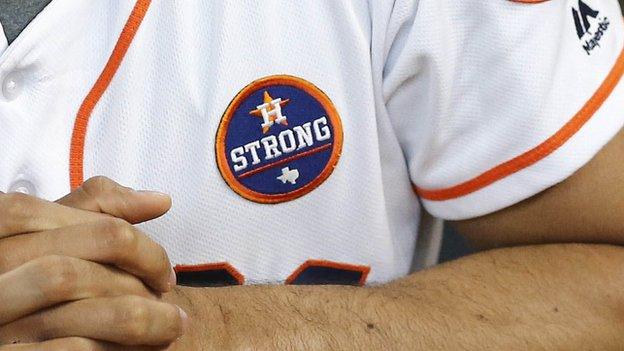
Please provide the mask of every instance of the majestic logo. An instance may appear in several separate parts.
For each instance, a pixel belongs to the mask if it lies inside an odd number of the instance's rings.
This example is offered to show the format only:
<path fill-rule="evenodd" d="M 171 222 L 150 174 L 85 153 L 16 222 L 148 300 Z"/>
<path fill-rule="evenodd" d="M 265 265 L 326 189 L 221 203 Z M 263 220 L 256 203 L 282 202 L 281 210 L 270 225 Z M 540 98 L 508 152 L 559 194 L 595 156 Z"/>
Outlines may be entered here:
<path fill-rule="evenodd" d="M 318 88 L 305 80 L 291 76 L 280 75 L 267 77 L 256 81 L 243 88 L 229 105 L 223 116 L 217 132 L 216 143 L 216 156 L 218 168 L 227 184 L 242 197 L 259 203 L 277 203 L 291 200 L 309 193 L 329 177 L 336 165 L 342 149 L 342 125 L 338 114 L 331 100 Z"/>
<path fill-rule="evenodd" d="M 583 48 L 589 56 L 595 48 L 600 47 L 600 41 L 605 33 L 609 29 L 610 21 L 606 16 L 601 18 L 599 16 L 600 12 L 592 8 L 581 0 L 579 0 L 578 9 L 572 7 L 572 14 L 578 38 L 582 41 L 584 41 Z M 597 27 L 592 34 L 592 25 L 589 18 L 595 19 L 598 22 L 595 26 Z"/>

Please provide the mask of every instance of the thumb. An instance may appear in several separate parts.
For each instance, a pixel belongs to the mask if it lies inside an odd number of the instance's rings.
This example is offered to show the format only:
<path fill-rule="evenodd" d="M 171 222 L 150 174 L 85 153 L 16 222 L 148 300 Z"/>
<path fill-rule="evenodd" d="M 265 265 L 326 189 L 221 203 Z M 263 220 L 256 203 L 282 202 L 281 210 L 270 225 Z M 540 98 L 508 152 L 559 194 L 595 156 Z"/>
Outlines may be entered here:
<path fill-rule="evenodd" d="M 73 208 L 95 212 L 99 212 L 123 219 L 133 224 L 144 222 L 161 216 L 167 212 L 171 206 L 171 197 L 163 193 L 148 191 L 136 191 L 130 188 L 124 187 L 106 177 L 99 176 L 86 180 L 82 186 L 76 189 L 66 196 L 56 201 L 56 203 Z"/>

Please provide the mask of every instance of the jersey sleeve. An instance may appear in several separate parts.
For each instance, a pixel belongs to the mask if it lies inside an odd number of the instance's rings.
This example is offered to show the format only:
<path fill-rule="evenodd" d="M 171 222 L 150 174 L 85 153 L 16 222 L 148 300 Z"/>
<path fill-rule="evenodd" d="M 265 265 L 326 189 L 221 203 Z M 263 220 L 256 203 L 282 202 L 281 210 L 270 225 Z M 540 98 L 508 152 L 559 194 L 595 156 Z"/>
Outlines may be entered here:
<path fill-rule="evenodd" d="M 384 65 L 383 94 L 386 110 L 405 156 L 414 188 L 429 212 L 441 218 L 457 220 L 480 216 L 505 208 L 530 197 L 566 179 L 590 160 L 620 129 L 624 121 L 624 87 L 620 77 L 624 71 L 623 38 L 623 20 L 617 0 L 491 0 L 422 0 L 418 2 L 396 1 L 394 19 L 402 24 L 389 27 L 396 28 Z"/>

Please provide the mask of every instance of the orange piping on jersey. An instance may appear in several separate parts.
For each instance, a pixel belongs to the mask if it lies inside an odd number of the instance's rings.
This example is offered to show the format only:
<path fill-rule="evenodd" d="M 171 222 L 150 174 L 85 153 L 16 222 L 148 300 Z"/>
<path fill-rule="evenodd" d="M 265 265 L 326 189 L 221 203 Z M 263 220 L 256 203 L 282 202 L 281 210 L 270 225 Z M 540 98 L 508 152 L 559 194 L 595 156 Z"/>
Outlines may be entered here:
<path fill-rule="evenodd" d="M 475 178 L 449 188 L 435 189 L 426 189 L 415 186 L 415 191 L 421 198 L 432 201 L 444 201 L 468 195 L 536 163 L 551 154 L 564 144 L 585 125 L 602 105 L 615 88 L 624 73 L 624 48 L 611 71 L 596 92 L 577 114 L 572 117 L 564 126 L 553 135 L 534 148 L 483 173 Z"/>
<path fill-rule="evenodd" d="M 235 268 L 230 264 L 226 262 L 219 263 L 214 263 L 195 265 L 175 265 L 174 270 L 179 273 L 182 272 L 199 272 L 206 271 L 225 270 L 236 280 L 239 285 L 243 285 L 245 281 L 244 276 Z"/>
<path fill-rule="evenodd" d="M 84 172 L 83 168 L 85 139 L 89 120 L 94 109 L 97 104 L 110 84 L 117 71 L 143 20 L 152 0 L 137 0 L 108 61 L 100 75 L 81 105 L 77 114 L 73 130 L 70 148 L 70 183 L 72 190 L 80 186 L 84 180 Z"/>
<path fill-rule="evenodd" d="M 353 271 L 362 273 L 360 279 L 358 283 L 359 286 L 364 286 L 371 269 L 369 266 L 357 265 L 342 263 L 335 262 L 326 260 L 308 260 L 296 269 L 286 280 L 286 284 L 292 284 L 302 272 L 311 267 L 320 267 L 333 268 L 341 270 Z"/>

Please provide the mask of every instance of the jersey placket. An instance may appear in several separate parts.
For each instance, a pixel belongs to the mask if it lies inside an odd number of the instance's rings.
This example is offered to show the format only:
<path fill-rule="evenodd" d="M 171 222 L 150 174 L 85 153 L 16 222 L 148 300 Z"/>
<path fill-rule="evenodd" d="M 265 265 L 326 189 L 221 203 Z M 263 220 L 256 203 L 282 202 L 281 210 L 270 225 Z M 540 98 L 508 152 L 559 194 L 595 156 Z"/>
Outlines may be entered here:
<path fill-rule="evenodd" d="M 101 11 L 105 4 L 57 0 L 50 3 L 21 33 L 11 44 L 5 47 L 0 56 L 0 157 L 3 161 L 0 167 L 0 191 L 16 191 L 26 193 L 50 200 L 61 196 L 69 191 L 69 142 L 77 110 L 103 65 L 117 32 L 110 36 L 94 35 L 94 28 L 102 28 L 114 21 L 116 13 Z M 7 43 L 4 33 L 0 39 L 0 43 Z"/>

